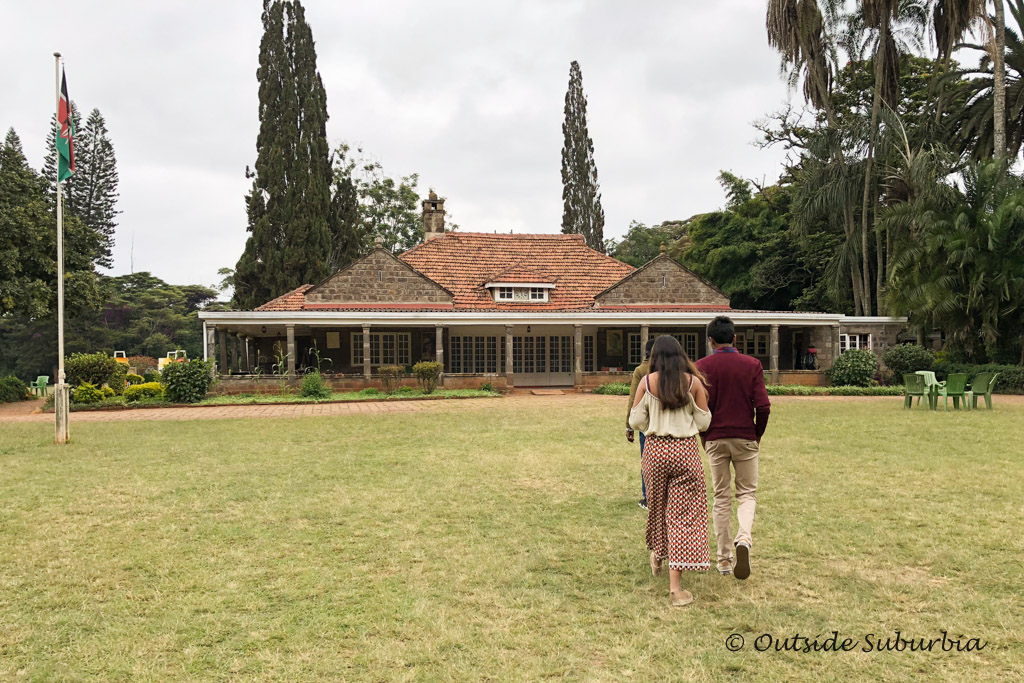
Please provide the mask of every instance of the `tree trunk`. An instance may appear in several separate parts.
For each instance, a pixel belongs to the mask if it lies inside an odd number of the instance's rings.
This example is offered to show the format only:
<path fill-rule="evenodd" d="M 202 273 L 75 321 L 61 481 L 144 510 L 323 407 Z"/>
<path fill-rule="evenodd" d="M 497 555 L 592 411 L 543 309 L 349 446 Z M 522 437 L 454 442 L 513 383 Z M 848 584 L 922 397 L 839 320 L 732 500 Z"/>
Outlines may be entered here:
<path fill-rule="evenodd" d="M 876 294 L 875 298 L 876 308 L 876 315 L 883 316 L 883 294 L 885 287 L 885 258 L 883 228 L 876 228 L 875 232 L 876 250 Z"/>
<path fill-rule="evenodd" d="M 995 35 L 993 55 L 994 81 L 994 158 L 1005 158 L 1007 148 L 1006 135 L 1006 96 L 1005 73 L 1005 10 L 1003 0 L 995 0 L 995 22 L 994 31 Z"/>
<path fill-rule="evenodd" d="M 864 187 L 862 204 L 861 247 L 862 276 L 864 288 L 864 297 L 863 304 L 865 311 L 872 311 L 871 278 L 869 248 L 869 232 L 871 199 L 873 160 L 881 103 L 882 71 L 885 60 L 885 53 L 889 29 L 889 15 L 885 13 L 880 27 L 878 48 L 874 57 L 874 88 L 871 120 L 869 134 L 869 143 L 865 168 Z"/>
<path fill-rule="evenodd" d="M 860 270 L 858 265 L 855 260 L 850 260 L 851 280 L 854 302 L 854 316 L 860 316 L 864 315 L 862 303 L 863 288 Z"/>

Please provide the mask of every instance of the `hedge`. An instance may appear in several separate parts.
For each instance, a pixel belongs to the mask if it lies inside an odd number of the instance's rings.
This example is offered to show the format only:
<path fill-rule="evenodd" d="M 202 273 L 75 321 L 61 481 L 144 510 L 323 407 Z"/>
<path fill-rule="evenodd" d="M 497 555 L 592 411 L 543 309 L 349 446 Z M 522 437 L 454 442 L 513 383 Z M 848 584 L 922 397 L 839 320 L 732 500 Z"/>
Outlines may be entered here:
<path fill-rule="evenodd" d="M 975 365 L 947 362 L 937 362 L 934 367 L 938 380 L 945 380 L 949 374 L 967 374 L 971 379 L 983 372 L 992 372 L 999 373 L 994 389 L 994 393 L 1007 394 L 1024 394 L 1024 366 L 1018 365 L 1007 365 L 993 364 Z"/>
<path fill-rule="evenodd" d="M 628 396 L 630 393 L 630 389 L 631 385 L 627 383 L 607 383 L 601 385 L 594 389 L 593 394 L 610 395 L 615 395 Z"/>
<path fill-rule="evenodd" d="M 830 386 L 826 387 L 794 385 L 770 385 L 766 387 L 768 395 L 783 396 L 902 396 L 905 389 L 901 386 L 872 386 L 868 387 L 854 386 Z"/>
<path fill-rule="evenodd" d="M 932 370 L 935 362 L 935 356 L 931 351 L 915 344 L 900 344 L 891 347 L 884 352 L 882 359 L 883 364 L 893 373 L 892 381 L 896 384 L 903 384 L 903 375 L 923 371 Z"/>
<path fill-rule="evenodd" d="M 870 386 L 878 369 L 877 358 L 872 352 L 859 349 L 849 349 L 837 358 L 829 372 L 831 383 L 837 386 L 853 386 L 866 387 Z"/>
<path fill-rule="evenodd" d="M 164 394 L 164 390 L 161 384 L 157 382 L 152 382 L 148 383 L 134 384 L 125 389 L 123 397 L 126 402 L 133 402 L 143 399 L 162 398 Z"/>

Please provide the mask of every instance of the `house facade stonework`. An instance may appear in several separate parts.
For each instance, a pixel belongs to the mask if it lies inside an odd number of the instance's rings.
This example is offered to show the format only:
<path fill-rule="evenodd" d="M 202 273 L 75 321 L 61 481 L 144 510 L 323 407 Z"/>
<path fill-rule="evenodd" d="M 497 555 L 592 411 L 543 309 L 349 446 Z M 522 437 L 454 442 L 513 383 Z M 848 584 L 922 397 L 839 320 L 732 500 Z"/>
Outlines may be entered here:
<path fill-rule="evenodd" d="M 397 256 L 379 247 L 321 282 L 304 285 L 250 311 L 202 311 L 206 356 L 216 361 L 220 391 L 251 391 L 255 382 L 297 382 L 302 373 L 317 368 L 336 389 L 355 389 L 378 385 L 381 365 L 411 366 L 424 359 L 442 362 L 444 387 L 491 386 L 497 388 L 552 386 L 583 391 L 607 382 L 628 381 L 633 368 L 642 361 L 647 340 L 666 333 L 677 338 L 687 354 L 696 359 L 708 353 L 705 327 L 715 316 L 729 315 L 737 325 L 736 349 L 760 360 L 771 382 L 821 384 L 835 357 L 849 348 L 870 348 L 878 353 L 892 343 L 906 321 L 892 318 L 851 318 L 838 314 L 732 309 L 725 294 L 664 254 L 638 269 L 589 248 L 580 235 L 463 233 L 444 230 L 444 201 L 432 193 L 424 203 L 425 242 Z"/>

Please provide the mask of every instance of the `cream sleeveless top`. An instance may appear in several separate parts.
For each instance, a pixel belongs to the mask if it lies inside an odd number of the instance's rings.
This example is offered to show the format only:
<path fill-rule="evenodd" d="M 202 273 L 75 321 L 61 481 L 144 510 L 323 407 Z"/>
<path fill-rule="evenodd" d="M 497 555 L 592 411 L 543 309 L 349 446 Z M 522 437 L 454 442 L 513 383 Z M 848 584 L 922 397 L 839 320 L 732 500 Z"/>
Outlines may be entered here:
<path fill-rule="evenodd" d="M 645 378 L 647 390 L 639 403 L 631 409 L 629 420 L 630 427 L 643 433 L 647 436 L 662 436 L 678 438 L 688 438 L 707 430 L 711 421 L 710 411 L 700 409 L 693 401 L 674 411 L 664 408 L 659 398 L 650 393 L 649 376 Z M 692 388 L 693 378 L 691 374 L 690 387 Z"/>

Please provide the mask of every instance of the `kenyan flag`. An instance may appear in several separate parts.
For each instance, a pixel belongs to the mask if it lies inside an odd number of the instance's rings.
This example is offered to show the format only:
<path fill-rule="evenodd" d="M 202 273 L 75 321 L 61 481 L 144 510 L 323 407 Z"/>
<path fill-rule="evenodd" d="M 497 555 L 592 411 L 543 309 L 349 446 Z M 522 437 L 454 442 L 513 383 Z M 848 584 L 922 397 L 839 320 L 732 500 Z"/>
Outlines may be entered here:
<path fill-rule="evenodd" d="M 62 76 L 57 115 L 59 131 L 56 141 L 58 156 L 58 182 L 64 181 L 72 175 L 75 171 L 74 143 L 73 138 L 75 133 L 74 124 L 70 112 L 70 102 L 67 94 L 66 79 L 62 68 Z"/>

